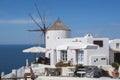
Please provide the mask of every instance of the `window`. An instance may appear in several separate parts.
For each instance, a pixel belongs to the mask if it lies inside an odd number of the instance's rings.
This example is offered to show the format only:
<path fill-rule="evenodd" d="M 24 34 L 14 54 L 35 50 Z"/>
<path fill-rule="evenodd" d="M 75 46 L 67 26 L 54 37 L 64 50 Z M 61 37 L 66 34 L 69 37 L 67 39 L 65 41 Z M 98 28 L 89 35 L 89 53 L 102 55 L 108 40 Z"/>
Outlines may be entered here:
<path fill-rule="evenodd" d="M 47 39 L 49 39 L 49 36 L 47 36 Z"/>
<path fill-rule="evenodd" d="M 94 41 L 92 42 L 100 47 L 103 47 L 103 41 L 101 40 L 96 40 Z"/>
<path fill-rule="evenodd" d="M 67 51 L 66 50 L 62 50 L 61 53 L 61 60 L 63 61 L 67 61 Z"/>
<path fill-rule="evenodd" d="M 48 57 L 49 56 L 48 58 L 50 58 L 50 53 L 49 53 Z"/>
<path fill-rule="evenodd" d="M 97 57 L 94 61 L 94 62 L 98 62 L 98 58 Z"/>
<path fill-rule="evenodd" d="M 116 43 L 116 48 L 120 48 L 120 43 Z"/>
<path fill-rule="evenodd" d="M 101 58 L 101 60 L 106 60 L 106 58 Z"/>
<path fill-rule="evenodd" d="M 80 50 L 79 52 L 78 50 L 78 63 L 82 63 L 84 59 L 84 52 Z"/>

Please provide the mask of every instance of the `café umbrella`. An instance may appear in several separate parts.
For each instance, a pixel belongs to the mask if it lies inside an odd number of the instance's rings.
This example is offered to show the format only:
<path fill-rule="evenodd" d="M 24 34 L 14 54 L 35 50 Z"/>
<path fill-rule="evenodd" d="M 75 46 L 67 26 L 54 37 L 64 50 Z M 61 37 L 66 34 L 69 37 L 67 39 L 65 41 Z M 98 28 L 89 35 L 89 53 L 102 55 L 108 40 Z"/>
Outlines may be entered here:
<path fill-rule="evenodd" d="M 24 53 L 44 53 L 48 50 L 47 49 L 39 46 L 34 46 L 36 47 L 33 47 L 26 49 L 23 50 Z"/>

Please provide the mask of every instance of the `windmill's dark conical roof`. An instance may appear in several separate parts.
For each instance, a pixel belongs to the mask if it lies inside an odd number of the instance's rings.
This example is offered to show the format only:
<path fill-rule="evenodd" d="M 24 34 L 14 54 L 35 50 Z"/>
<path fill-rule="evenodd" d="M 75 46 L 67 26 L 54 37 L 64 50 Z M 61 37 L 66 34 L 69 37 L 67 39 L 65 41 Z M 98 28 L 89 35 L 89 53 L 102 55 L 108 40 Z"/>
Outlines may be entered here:
<path fill-rule="evenodd" d="M 70 31 L 70 29 L 65 25 L 61 22 L 60 18 L 58 18 L 55 23 L 48 28 L 48 30 L 66 30 Z"/>

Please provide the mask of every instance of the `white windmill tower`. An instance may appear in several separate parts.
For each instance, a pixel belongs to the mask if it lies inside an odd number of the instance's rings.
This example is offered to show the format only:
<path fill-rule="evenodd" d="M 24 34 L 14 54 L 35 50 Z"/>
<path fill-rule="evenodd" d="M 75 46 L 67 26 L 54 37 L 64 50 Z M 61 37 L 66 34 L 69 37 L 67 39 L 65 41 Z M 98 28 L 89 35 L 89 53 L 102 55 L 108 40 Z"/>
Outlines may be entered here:
<path fill-rule="evenodd" d="M 47 29 L 46 36 L 46 48 L 49 49 L 54 49 L 54 46 L 53 46 L 56 40 L 59 39 L 66 38 L 70 38 L 71 36 L 71 30 L 65 25 L 64 25 L 60 19 L 61 18 L 58 18 L 53 25 L 52 25 Z"/>
<path fill-rule="evenodd" d="M 59 17 L 55 22 L 56 23 L 54 23 L 49 27 L 48 28 L 46 34 L 46 40 L 45 38 L 46 42 L 46 48 L 48 49 L 52 49 L 53 51 L 56 47 L 56 44 L 59 44 L 56 42 L 58 39 L 69 38 L 71 37 L 71 30 L 64 24 L 62 22 Z M 50 53 L 48 53 L 50 52 L 46 53 L 46 57 L 50 57 Z M 52 54 L 51 53 L 51 55 L 52 55 Z"/>

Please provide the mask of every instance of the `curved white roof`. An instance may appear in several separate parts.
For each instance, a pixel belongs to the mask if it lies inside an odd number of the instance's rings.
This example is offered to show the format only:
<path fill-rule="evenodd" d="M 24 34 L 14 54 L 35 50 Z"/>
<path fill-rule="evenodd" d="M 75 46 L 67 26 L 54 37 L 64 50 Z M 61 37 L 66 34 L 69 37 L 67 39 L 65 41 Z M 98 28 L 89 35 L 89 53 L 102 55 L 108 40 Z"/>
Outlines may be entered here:
<path fill-rule="evenodd" d="M 115 39 L 113 40 L 112 40 L 108 43 L 110 43 L 109 46 L 110 44 L 110 49 L 112 49 L 114 51 L 119 51 L 120 53 L 120 39 Z M 118 44 L 118 45 L 117 46 L 117 44 Z"/>

